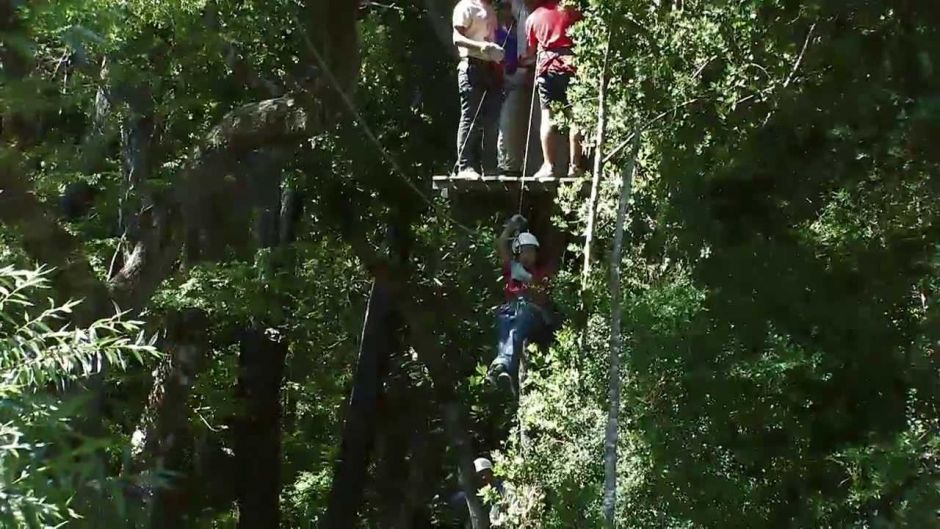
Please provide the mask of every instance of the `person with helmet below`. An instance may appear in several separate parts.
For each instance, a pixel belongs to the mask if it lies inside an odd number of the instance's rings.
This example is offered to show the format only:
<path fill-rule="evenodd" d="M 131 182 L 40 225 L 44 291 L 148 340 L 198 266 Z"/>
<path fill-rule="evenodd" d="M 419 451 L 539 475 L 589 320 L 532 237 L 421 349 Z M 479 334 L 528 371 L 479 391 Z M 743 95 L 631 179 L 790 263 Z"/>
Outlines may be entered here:
<path fill-rule="evenodd" d="M 499 308 L 497 315 L 498 343 L 497 355 L 490 367 L 487 379 L 489 383 L 510 391 L 517 398 L 518 373 L 521 356 L 527 343 L 544 336 L 552 327 L 552 314 L 548 289 L 551 272 L 548 266 L 539 260 L 539 241 L 531 232 L 524 231 L 527 221 L 522 215 L 515 215 L 506 224 L 497 241 L 497 249 L 502 262 L 506 303 Z"/>
<path fill-rule="evenodd" d="M 481 487 L 491 487 L 496 493 L 498 500 L 490 506 L 489 516 L 491 526 L 504 527 L 508 525 L 508 513 L 504 505 L 513 502 L 515 494 L 513 487 L 494 476 L 492 461 L 484 457 L 479 457 L 473 462 Z M 462 491 L 458 491 L 450 496 L 448 503 L 466 528 L 471 526 L 466 494 Z"/>
<path fill-rule="evenodd" d="M 537 83 L 542 112 L 540 133 L 544 160 L 543 166 L 535 173 L 534 178 L 545 178 L 554 176 L 558 170 L 559 155 L 556 143 L 559 135 L 557 115 L 561 113 L 570 117 L 568 87 L 576 72 L 574 61 L 574 42 L 570 35 L 571 27 L 583 18 L 581 13 L 566 2 L 558 0 L 541 0 L 526 21 L 529 50 L 529 55 L 521 60 L 525 64 L 536 60 Z M 570 152 L 568 177 L 579 177 L 582 173 L 580 168 L 582 161 L 581 132 L 573 125 L 569 125 L 569 148 Z"/>

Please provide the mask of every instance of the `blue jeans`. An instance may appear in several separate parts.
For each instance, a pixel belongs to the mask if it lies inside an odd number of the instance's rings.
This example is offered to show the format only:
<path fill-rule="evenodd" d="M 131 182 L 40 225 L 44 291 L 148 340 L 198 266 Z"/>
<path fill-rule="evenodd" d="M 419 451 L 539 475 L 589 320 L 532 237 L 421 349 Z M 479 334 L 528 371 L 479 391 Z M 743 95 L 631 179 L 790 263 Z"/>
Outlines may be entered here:
<path fill-rule="evenodd" d="M 518 300 L 503 305 L 498 309 L 497 318 L 498 344 L 497 348 L 498 354 L 491 366 L 502 365 L 514 380 L 518 379 L 519 364 L 525 346 L 545 324 L 539 309 L 527 302 Z"/>

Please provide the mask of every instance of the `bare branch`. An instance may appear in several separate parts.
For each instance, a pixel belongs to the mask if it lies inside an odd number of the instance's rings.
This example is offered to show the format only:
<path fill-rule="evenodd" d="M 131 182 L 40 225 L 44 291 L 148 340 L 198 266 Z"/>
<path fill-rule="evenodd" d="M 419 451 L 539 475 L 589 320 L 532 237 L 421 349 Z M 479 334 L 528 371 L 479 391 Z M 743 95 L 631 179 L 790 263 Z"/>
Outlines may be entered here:
<path fill-rule="evenodd" d="M 809 28 L 800 53 L 789 75 L 783 85 L 783 87 L 789 87 L 802 63 L 809 44 L 816 26 L 815 21 Z"/>
<path fill-rule="evenodd" d="M 586 291 L 591 269 L 591 254 L 594 231 L 601 179 L 605 162 L 604 149 L 606 145 L 607 127 L 608 88 L 610 83 L 610 64 L 611 42 L 614 33 L 608 29 L 602 69 L 599 84 L 599 95 L 596 140 L 597 140 L 590 197 L 588 204 L 588 215 L 583 252 L 583 260 L 581 288 L 582 292 Z"/>
<path fill-rule="evenodd" d="M 699 101 L 701 98 L 694 98 L 675 106 L 669 110 L 663 112 L 645 123 L 637 130 L 632 131 L 623 142 L 614 149 L 604 158 L 604 162 L 608 163 L 621 153 L 627 147 L 633 142 L 635 135 L 648 129 L 662 119 L 682 108 Z"/>
<path fill-rule="evenodd" d="M 712 55 L 705 60 L 695 71 L 692 76 L 693 79 L 697 79 L 701 75 L 705 68 L 715 60 L 719 57 L 716 55 Z"/>

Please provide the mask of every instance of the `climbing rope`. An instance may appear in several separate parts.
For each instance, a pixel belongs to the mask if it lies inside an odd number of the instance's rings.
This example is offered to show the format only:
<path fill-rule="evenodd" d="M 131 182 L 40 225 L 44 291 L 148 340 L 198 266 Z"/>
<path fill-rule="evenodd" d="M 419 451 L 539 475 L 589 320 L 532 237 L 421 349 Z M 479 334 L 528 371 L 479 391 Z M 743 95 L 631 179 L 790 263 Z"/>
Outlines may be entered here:
<path fill-rule="evenodd" d="M 522 214 L 526 189 L 526 181 L 531 141 L 532 128 L 534 117 L 535 102 L 537 94 L 538 57 L 542 53 L 538 50 L 533 70 L 532 94 L 530 100 L 530 106 L 528 115 L 522 174 L 520 180 L 520 188 L 518 206 L 518 213 Z M 483 94 L 472 119 L 470 125 L 468 132 L 465 136 L 458 150 L 457 159 L 452 169 L 452 173 L 456 174 L 459 167 L 459 163 L 465 149 L 470 136 L 469 131 L 472 131 L 475 127 L 483 106 L 489 93 L 489 88 Z M 506 38 L 501 42 L 504 48 L 516 24 L 515 20 L 507 32 Z"/>
<path fill-rule="evenodd" d="M 537 93 L 538 57 L 538 52 L 536 56 L 536 61 L 533 70 L 532 94 L 531 98 L 526 136 L 526 140 L 523 163 L 522 176 L 520 180 L 520 193 L 518 207 L 518 213 L 521 214 L 523 209 L 523 204 L 525 192 L 525 182 L 527 174 L 527 166 L 529 158 L 529 151 L 531 140 L 532 126 L 534 119 L 534 114 L 535 100 Z"/>
<path fill-rule="evenodd" d="M 488 90 L 485 90 L 470 125 L 469 130 L 465 135 L 461 147 L 458 149 L 457 158 L 451 172 L 456 175 L 462 155 L 470 136 L 470 131 L 472 131 L 475 126 L 475 124 L 483 105 L 488 94 Z"/>
<path fill-rule="evenodd" d="M 526 432 L 523 411 L 523 386 L 528 370 L 528 363 L 527 344 L 520 353 L 519 371 L 517 383 L 517 390 L 518 398 L 516 418 L 517 422 L 520 449 L 525 457 L 529 443 L 528 433 Z"/>

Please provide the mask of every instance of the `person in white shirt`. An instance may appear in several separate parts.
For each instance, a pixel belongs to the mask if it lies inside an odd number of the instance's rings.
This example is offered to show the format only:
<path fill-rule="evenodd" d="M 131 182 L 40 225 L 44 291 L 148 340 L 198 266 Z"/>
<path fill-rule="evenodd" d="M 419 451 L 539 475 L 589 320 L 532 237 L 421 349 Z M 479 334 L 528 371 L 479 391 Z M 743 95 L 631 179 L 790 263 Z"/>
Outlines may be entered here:
<path fill-rule="evenodd" d="M 501 74 L 498 66 L 505 56 L 501 45 L 495 42 L 498 21 L 492 0 L 460 0 L 454 8 L 453 17 L 453 43 L 457 47 L 460 57 L 458 68 L 458 84 L 461 106 L 461 113 L 457 141 L 458 158 L 456 166 L 458 177 L 480 177 L 481 171 L 495 172 L 497 161 L 498 121 L 502 98 Z"/>
<path fill-rule="evenodd" d="M 506 51 L 504 85 L 504 99 L 499 120 L 499 169 L 502 174 L 509 176 L 521 176 L 524 168 L 531 174 L 542 165 L 542 155 L 538 133 L 540 129 L 541 116 L 539 111 L 532 111 L 531 107 L 534 84 L 534 64 L 521 62 L 520 59 L 528 56 L 528 39 L 526 31 L 526 22 L 530 12 L 531 0 L 504 0 L 499 13 L 509 19 L 502 24 L 505 32 L 509 33 L 504 47 Z M 530 135 L 528 154 L 528 164 L 524 163 L 526 152 L 526 134 Z"/>

